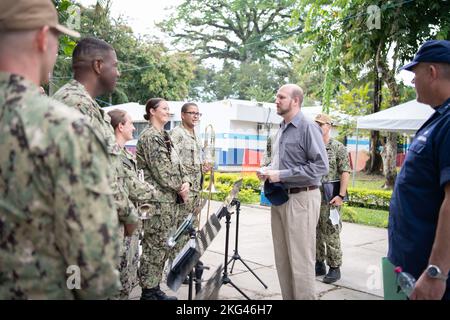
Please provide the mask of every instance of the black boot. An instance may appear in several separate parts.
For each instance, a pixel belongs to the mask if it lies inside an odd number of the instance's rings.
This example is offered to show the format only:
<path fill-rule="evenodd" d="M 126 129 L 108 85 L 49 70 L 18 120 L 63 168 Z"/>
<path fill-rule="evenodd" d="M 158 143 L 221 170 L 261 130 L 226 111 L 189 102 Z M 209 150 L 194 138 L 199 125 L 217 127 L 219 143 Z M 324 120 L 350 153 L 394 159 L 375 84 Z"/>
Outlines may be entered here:
<path fill-rule="evenodd" d="M 200 292 L 203 272 L 205 268 L 202 261 L 199 260 L 196 265 L 195 268 L 195 291 L 196 293 Z"/>
<path fill-rule="evenodd" d="M 168 296 L 161 290 L 160 289 L 159 284 L 158 286 L 148 289 L 146 288 L 142 289 L 142 292 L 140 300 L 176 300 L 178 299 L 174 296 Z"/>
<path fill-rule="evenodd" d="M 330 268 L 326 276 L 324 277 L 323 282 L 329 284 L 333 283 L 340 279 L 341 278 L 340 269 L 339 267 L 330 267 Z"/>
<path fill-rule="evenodd" d="M 140 300 L 156 300 L 155 293 L 155 288 L 143 288 L 141 293 L 141 297 Z"/>
<path fill-rule="evenodd" d="M 322 261 L 316 261 L 315 268 L 315 273 L 316 277 L 318 276 L 322 276 L 326 274 L 326 267 L 324 262 Z"/>
<path fill-rule="evenodd" d="M 156 294 L 158 298 L 157 300 L 177 300 L 177 297 L 175 296 L 169 296 L 161 290 L 160 289 L 159 284 L 157 287 Z"/>

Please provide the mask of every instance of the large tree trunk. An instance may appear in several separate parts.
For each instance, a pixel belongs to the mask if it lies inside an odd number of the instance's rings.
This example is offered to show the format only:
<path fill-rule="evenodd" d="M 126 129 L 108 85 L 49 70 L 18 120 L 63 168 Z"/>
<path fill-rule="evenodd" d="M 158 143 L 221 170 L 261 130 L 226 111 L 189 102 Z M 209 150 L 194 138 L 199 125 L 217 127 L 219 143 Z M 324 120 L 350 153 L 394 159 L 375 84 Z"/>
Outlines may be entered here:
<path fill-rule="evenodd" d="M 371 131 L 370 144 L 370 157 L 366 164 L 365 171 L 368 174 L 380 174 L 381 169 L 382 165 L 382 161 L 381 156 L 377 148 L 379 142 L 380 136 L 380 135 L 379 131 Z"/>
<path fill-rule="evenodd" d="M 383 173 L 386 179 L 383 188 L 388 189 L 392 189 L 394 186 L 397 173 L 396 170 L 397 146 L 397 138 L 398 134 L 394 132 L 389 132 L 387 136 L 387 140 L 385 144 L 382 152 L 383 164 Z"/>
<path fill-rule="evenodd" d="M 379 131 L 371 131 L 370 144 L 370 157 L 365 171 L 369 174 L 379 174 L 382 162 L 380 154 L 377 148 L 379 142 L 380 136 Z M 375 76 L 374 85 L 373 108 L 373 113 L 379 112 L 381 108 L 381 101 L 382 97 L 381 74 L 378 69 L 379 60 L 380 56 L 381 44 L 380 44 L 377 51 L 375 58 L 374 71 Z"/>
<path fill-rule="evenodd" d="M 387 188 L 393 188 L 397 174 L 396 171 L 397 145 L 397 138 L 398 134 L 393 132 L 389 132 L 387 136 L 387 141 L 384 149 L 383 170 L 386 179 L 384 187 Z M 391 107 L 398 105 L 400 101 L 400 93 L 399 86 L 395 79 L 395 75 L 397 68 L 396 64 L 398 51 L 398 47 L 394 47 L 394 58 L 393 56 L 394 63 L 392 69 L 389 69 L 386 60 L 380 61 L 381 70 L 383 71 L 383 76 L 389 90 L 391 97 L 389 103 Z"/>

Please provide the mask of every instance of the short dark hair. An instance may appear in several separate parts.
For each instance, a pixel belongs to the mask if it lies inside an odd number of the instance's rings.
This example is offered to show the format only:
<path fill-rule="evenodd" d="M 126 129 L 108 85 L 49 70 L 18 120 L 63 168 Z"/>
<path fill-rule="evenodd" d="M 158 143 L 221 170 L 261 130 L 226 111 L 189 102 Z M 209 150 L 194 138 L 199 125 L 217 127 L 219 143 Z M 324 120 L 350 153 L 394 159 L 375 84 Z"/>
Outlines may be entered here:
<path fill-rule="evenodd" d="M 128 114 L 124 111 L 119 109 L 115 109 L 108 112 L 108 114 L 111 119 L 111 124 L 114 130 L 115 130 L 120 123 L 123 124 L 127 123 L 126 122 L 126 116 Z"/>
<path fill-rule="evenodd" d="M 187 111 L 190 106 L 194 106 L 198 108 L 198 105 L 196 103 L 190 102 L 188 102 L 184 104 L 183 105 L 181 109 L 181 112 L 187 112 Z"/>
<path fill-rule="evenodd" d="M 97 38 L 91 37 L 86 37 L 79 41 L 74 49 L 72 56 L 72 66 L 74 69 L 83 66 L 86 61 L 90 62 L 98 57 L 105 57 L 106 54 L 111 51 L 114 51 L 114 48 L 109 44 L 103 40 Z"/>
<path fill-rule="evenodd" d="M 146 103 L 146 114 L 144 115 L 144 119 L 148 121 L 150 118 L 150 109 L 156 109 L 162 101 L 166 101 L 165 99 L 161 98 L 150 98 Z"/>

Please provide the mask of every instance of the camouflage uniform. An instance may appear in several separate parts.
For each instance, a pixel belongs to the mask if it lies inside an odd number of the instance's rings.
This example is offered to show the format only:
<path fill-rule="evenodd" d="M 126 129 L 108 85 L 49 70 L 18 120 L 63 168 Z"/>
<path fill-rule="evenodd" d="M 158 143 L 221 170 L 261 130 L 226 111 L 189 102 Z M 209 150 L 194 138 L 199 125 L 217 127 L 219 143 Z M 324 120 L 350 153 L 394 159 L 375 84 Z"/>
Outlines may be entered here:
<path fill-rule="evenodd" d="M 112 162 L 112 168 L 113 174 L 110 181 L 111 188 L 113 192 L 120 224 L 117 236 L 121 244 L 124 243 L 124 224 L 137 224 L 139 221 L 137 211 L 135 207 L 129 198 L 129 192 L 125 179 L 125 174 L 120 155 L 121 153 L 121 147 L 117 144 L 113 129 L 110 122 L 111 120 L 109 115 L 103 111 L 96 101 L 92 98 L 81 83 L 73 79 L 57 91 L 53 97 L 69 106 L 77 109 L 89 119 L 92 126 L 104 140 L 107 146 Z M 121 245 L 120 252 L 120 256 L 127 255 L 126 248 Z M 120 268 L 121 262 L 119 259 L 116 264 Z"/>
<path fill-rule="evenodd" d="M 20 76 L 0 72 L 0 228 L 0 299 L 101 299 L 115 294 L 120 289 L 119 276 L 114 264 L 118 260 L 119 243 L 116 237 L 118 226 L 114 203 L 109 184 L 109 159 L 106 147 L 80 113 L 40 94 L 38 87 Z M 81 290 L 69 290 L 67 285 L 73 285 L 77 270 L 67 269 L 71 265 L 80 267 Z"/>
<path fill-rule="evenodd" d="M 60 101 L 69 106 L 77 109 L 89 119 L 92 126 L 104 140 L 106 144 L 112 160 L 112 168 L 114 173 L 110 183 L 112 191 L 113 189 L 119 220 L 123 224 L 135 224 L 139 221 L 136 208 L 128 198 L 128 192 L 126 184 L 123 178 L 125 176 L 123 166 L 120 158 L 121 148 L 117 145 L 113 129 L 110 123 L 110 118 L 108 114 L 102 110 L 98 103 L 93 100 L 82 84 L 73 79 L 56 92 L 53 98 Z M 123 225 L 119 234 L 120 241 L 123 241 Z"/>
<path fill-rule="evenodd" d="M 170 258 L 177 251 L 168 249 L 166 242 L 169 235 L 182 222 L 183 218 L 179 213 L 183 211 L 182 205 L 176 204 L 177 194 L 183 182 L 190 182 L 188 177 L 185 174 L 180 160 L 167 132 L 158 130 L 151 125 L 143 131 L 138 141 L 136 154 L 138 167 L 144 171 L 145 180 L 156 187 L 155 199 L 152 203 L 154 215 L 150 218 L 143 221 L 143 231 L 142 254 L 138 273 L 141 287 L 148 289 L 158 286 L 161 280 L 165 261 Z"/>
<path fill-rule="evenodd" d="M 138 285 L 138 281 L 137 274 L 139 258 L 139 243 L 141 231 L 141 222 L 131 237 L 125 237 L 124 242 L 124 250 L 119 267 L 122 286 L 122 289 L 120 295 L 120 299 L 128 299 L 133 288 Z M 138 175 L 136 162 L 134 156 L 123 147 L 121 150 L 121 158 L 124 169 L 125 176 L 123 177 L 127 185 L 129 192 L 129 198 L 135 205 L 137 208 L 139 203 L 147 203 L 155 199 L 155 188 L 148 183 L 139 179 Z"/>
<path fill-rule="evenodd" d="M 192 183 L 189 196 L 189 202 L 185 207 L 185 211 L 182 215 L 186 218 L 190 212 L 191 213 L 199 206 L 202 188 L 202 148 L 199 139 L 181 124 L 171 131 L 171 138 L 175 147 L 177 150 L 186 173 Z M 195 227 L 197 228 L 199 222 L 197 219 Z"/>
<path fill-rule="evenodd" d="M 331 206 L 325 200 L 322 188 L 321 189 L 321 194 L 322 198 L 319 221 L 317 226 L 316 251 L 316 261 L 323 261 L 327 260 L 327 264 L 331 267 L 340 267 L 342 263 L 342 254 L 339 235 L 342 225 L 340 220 L 338 225 L 333 225 L 329 217 Z M 329 173 L 322 178 L 322 182 L 326 182 L 335 180 L 339 180 L 342 173 L 351 171 L 346 148 L 343 144 L 333 139 L 330 139 L 326 146 L 329 162 Z M 341 207 L 335 207 L 339 212 Z"/>

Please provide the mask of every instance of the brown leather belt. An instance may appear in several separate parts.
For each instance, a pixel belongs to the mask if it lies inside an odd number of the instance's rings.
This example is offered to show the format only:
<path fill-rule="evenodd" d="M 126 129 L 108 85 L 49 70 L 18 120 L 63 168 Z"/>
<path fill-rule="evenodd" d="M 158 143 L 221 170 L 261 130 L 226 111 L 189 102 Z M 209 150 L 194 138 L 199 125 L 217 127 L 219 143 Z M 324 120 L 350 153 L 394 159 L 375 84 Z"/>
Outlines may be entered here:
<path fill-rule="evenodd" d="M 320 187 L 316 186 L 310 186 L 308 187 L 299 187 L 289 188 L 288 191 L 289 194 L 293 194 L 305 191 L 315 190 L 316 189 Z"/>

